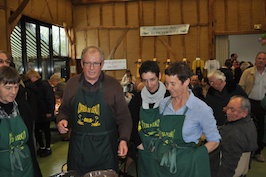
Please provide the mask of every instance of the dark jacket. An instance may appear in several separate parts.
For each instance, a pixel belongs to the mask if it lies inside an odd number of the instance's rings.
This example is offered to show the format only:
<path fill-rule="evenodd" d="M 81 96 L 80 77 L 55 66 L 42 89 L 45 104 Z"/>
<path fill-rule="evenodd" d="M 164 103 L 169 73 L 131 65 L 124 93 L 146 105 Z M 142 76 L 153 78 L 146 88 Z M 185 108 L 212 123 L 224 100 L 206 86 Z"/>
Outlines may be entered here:
<path fill-rule="evenodd" d="M 27 81 L 24 81 L 26 96 L 27 101 L 31 108 L 31 111 L 33 115 L 33 119 L 36 120 L 38 116 L 38 104 L 37 106 L 38 100 L 37 102 L 38 98 L 38 91 L 39 93 L 37 86 L 29 80 L 25 80 Z"/>
<path fill-rule="evenodd" d="M 39 92 L 38 93 L 37 106 L 38 104 L 38 119 L 35 121 L 38 122 L 50 121 L 51 120 L 46 118 L 46 114 L 50 114 L 54 115 L 55 105 L 55 97 L 54 92 L 48 81 L 40 79 L 34 82 L 34 83 L 37 87 Z"/>
<path fill-rule="evenodd" d="M 220 133 L 222 138 L 221 145 L 221 150 L 222 154 L 221 163 L 218 173 L 217 177 L 232 177 L 234 174 L 238 164 L 238 162 L 243 152 L 251 152 L 256 150 L 258 146 L 257 145 L 257 133 L 255 125 L 253 121 L 250 116 L 246 117 L 236 121 L 227 123 L 227 124 L 220 129 Z"/>
<path fill-rule="evenodd" d="M 89 91 L 96 91 L 100 89 L 101 82 L 102 84 L 102 88 L 104 99 L 106 103 L 112 112 L 116 122 L 118 128 L 119 136 L 119 140 L 124 140 L 129 141 L 132 127 L 131 117 L 125 99 L 120 83 L 114 78 L 105 74 L 102 72 L 98 81 L 93 85 L 85 81 L 83 84 L 82 88 L 84 92 Z M 68 121 L 70 128 L 72 123 L 76 123 L 74 117 L 75 113 L 74 109 L 76 105 L 75 104 L 76 95 L 78 91 L 81 81 L 84 77 L 83 73 L 78 75 L 71 78 L 67 81 L 63 96 L 62 103 L 59 109 L 59 113 L 56 117 L 57 122 L 64 119 Z"/>
<path fill-rule="evenodd" d="M 28 103 L 26 99 L 26 94 L 25 89 L 24 87 L 20 85 L 18 93 L 16 99 L 16 103 L 17 101 L 19 111 L 26 126 L 28 130 L 29 134 L 29 138 L 27 143 L 29 147 L 31 154 L 33 164 L 34 172 L 34 177 L 42 177 L 41 171 L 39 165 L 37 161 L 36 152 L 34 144 L 33 129 L 33 118 L 31 110 L 31 108 Z"/>
<path fill-rule="evenodd" d="M 239 95 L 243 96 L 247 98 L 247 95 L 241 87 L 233 81 L 234 82 L 226 82 L 226 84 L 224 88 L 221 92 L 217 90 L 212 87 L 210 87 L 207 93 L 205 100 L 208 105 L 212 108 L 214 112 L 214 116 L 217 121 L 217 125 L 220 126 L 224 125 L 224 124 L 226 121 L 226 115 L 223 109 L 228 103 L 231 97 L 235 95 Z"/>

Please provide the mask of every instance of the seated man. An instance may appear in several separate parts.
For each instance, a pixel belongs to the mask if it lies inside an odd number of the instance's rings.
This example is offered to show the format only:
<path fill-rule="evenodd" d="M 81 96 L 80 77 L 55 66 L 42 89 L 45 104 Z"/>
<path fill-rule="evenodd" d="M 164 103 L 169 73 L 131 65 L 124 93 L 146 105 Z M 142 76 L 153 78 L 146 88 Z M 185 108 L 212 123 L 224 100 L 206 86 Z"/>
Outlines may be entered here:
<path fill-rule="evenodd" d="M 221 127 L 220 132 L 222 138 L 221 145 L 221 153 L 222 155 L 221 160 L 221 164 L 218 173 L 217 177 L 230 177 L 234 176 L 236 168 L 238 167 L 239 160 L 242 155 L 242 153 L 255 151 L 257 148 L 257 133 L 255 125 L 249 113 L 251 108 L 250 103 L 248 99 L 241 96 L 233 96 L 227 105 L 224 109 L 226 113 L 228 122 L 223 126 Z M 249 156 L 247 160 L 249 161 Z M 242 175 L 244 174 L 239 174 Z"/>

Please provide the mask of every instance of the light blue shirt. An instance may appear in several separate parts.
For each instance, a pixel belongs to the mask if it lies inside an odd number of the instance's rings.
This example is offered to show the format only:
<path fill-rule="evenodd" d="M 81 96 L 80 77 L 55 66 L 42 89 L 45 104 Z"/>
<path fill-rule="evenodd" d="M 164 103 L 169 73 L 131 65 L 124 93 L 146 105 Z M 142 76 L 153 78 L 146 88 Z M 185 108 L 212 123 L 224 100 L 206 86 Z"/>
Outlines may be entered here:
<path fill-rule="evenodd" d="M 177 111 L 175 112 L 171 103 L 169 104 L 165 107 L 165 106 L 170 98 L 170 96 L 163 99 L 160 104 L 160 113 L 164 112 L 163 113 L 163 115 L 182 115 L 185 111 L 186 107 L 188 108 L 184 122 L 183 128 L 182 130 L 183 138 L 186 143 L 195 142 L 196 144 L 200 141 L 199 140 L 203 133 L 204 134 L 208 143 L 209 141 L 216 142 L 220 142 L 221 137 L 217 128 L 215 118 L 214 118 L 212 109 L 206 103 L 194 96 L 194 94 L 189 90 L 190 94 L 189 98 L 184 106 Z"/>

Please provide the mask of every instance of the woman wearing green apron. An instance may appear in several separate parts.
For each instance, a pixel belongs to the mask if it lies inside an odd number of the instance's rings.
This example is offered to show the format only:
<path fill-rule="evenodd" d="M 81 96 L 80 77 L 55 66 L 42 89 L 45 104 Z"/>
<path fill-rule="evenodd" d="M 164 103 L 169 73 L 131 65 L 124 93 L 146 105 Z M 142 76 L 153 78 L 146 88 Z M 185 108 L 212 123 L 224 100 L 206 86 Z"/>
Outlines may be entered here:
<path fill-rule="evenodd" d="M 31 156 L 36 153 L 34 151 L 31 155 L 30 147 L 31 149 L 33 144 L 29 144 L 29 142 L 32 142 L 30 131 L 26 126 L 32 126 L 30 121 L 26 118 L 23 120 L 15 100 L 19 87 L 20 76 L 18 74 L 13 68 L 5 66 L 1 66 L 0 69 L 0 176 L 7 177 L 37 177 L 42 176 L 38 165 L 36 161 L 36 156 Z"/>
<path fill-rule="evenodd" d="M 159 105 L 160 101 L 164 98 L 166 93 L 166 89 L 163 83 L 159 81 L 160 77 L 160 71 L 159 67 L 157 63 L 153 61 L 146 61 L 142 63 L 142 64 L 139 70 L 140 75 L 142 80 L 145 86 L 141 92 L 141 105 L 134 105 L 140 107 L 139 114 L 139 121 L 140 129 L 139 134 L 140 142 L 134 142 L 138 148 L 138 169 L 139 177 L 152 177 L 151 171 L 150 169 L 150 165 L 152 161 L 152 152 L 150 148 L 150 143 L 152 143 L 154 138 L 158 135 L 159 121 Z M 132 115 L 132 119 L 133 118 L 138 116 Z M 137 131 L 136 129 L 132 131 Z"/>
<path fill-rule="evenodd" d="M 165 71 L 165 82 L 167 90 L 170 92 L 171 96 L 162 100 L 160 104 L 160 113 L 159 138 L 154 142 L 153 149 L 153 158 L 154 158 L 152 166 L 153 170 L 153 177 L 169 177 L 173 176 L 184 177 L 210 177 L 210 166 L 208 153 L 209 153 L 216 149 L 219 144 L 220 136 L 216 126 L 216 122 L 213 116 L 212 109 L 194 95 L 188 87 L 192 73 L 189 67 L 185 64 L 181 62 L 171 63 Z M 201 146 L 197 146 L 197 145 L 202 134 L 205 135 L 207 143 Z"/>
<path fill-rule="evenodd" d="M 142 144 L 144 148 L 143 150 L 138 150 L 138 153 L 139 169 L 138 169 L 140 177 L 151 177 L 151 174 L 149 170 L 152 158 L 152 153 L 150 148 L 150 144 L 155 137 L 158 136 L 159 120 L 159 107 L 152 109 L 146 109 L 146 110 L 142 108 L 140 110 L 140 125 L 141 129 L 139 133 L 140 139 L 141 137 Z"/>

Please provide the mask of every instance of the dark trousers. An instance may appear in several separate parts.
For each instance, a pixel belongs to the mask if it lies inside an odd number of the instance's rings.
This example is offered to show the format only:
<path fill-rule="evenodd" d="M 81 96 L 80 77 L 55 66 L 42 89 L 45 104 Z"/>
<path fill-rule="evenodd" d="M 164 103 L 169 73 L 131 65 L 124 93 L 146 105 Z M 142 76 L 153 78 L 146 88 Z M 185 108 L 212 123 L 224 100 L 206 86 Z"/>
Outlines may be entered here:
<path fill-rule="evenodd" d="M 263 143 L 264 135 L 264 125 L 265 111 L 261 106 L 260 101 L 252 100 L 250 98 L 251 106 L 251 112 L 255 117 L 256 120 L 255 121 L 256 124 L 258 137 L 257 138 L 258 148 L 255 153 L 256 154 L 260 154 L 264 147 L 264 141 Z"/>
<path fill-rule="evenodd" d="M 50 148 L 51 140 L 50 122 L 51 121 L 46 121 L 44 122 L 36 122 L 35 127 L 35 134 L 36 140 L 40 147 L 43 147 Z M 44 133 L 46 142 L 45 146 L 44 147 L 43 134 L 41 133 Z"/>

